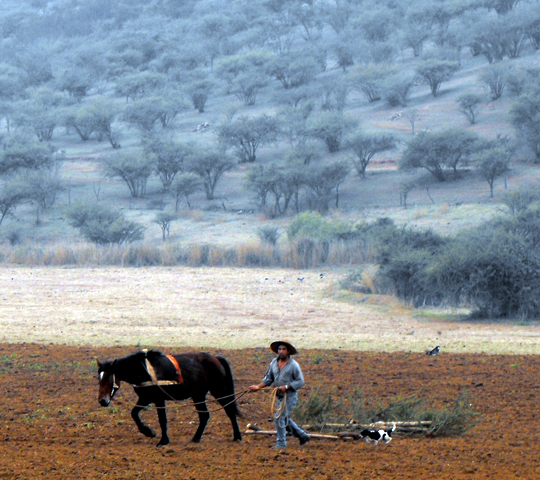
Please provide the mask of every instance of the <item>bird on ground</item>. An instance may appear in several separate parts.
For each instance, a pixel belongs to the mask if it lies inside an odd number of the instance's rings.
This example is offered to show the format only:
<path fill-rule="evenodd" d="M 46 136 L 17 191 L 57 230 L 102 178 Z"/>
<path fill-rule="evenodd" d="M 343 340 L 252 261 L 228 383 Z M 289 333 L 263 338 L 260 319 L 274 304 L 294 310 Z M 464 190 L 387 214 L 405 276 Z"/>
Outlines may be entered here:
<path fill-rule="evenodd" d="M 431 356 L 435 356 L 439 354 L 440 352 L 440 347 L 438 344 L 436 347 L 432 349 L 427 351 L 426 354 L 426 355 Z"/>

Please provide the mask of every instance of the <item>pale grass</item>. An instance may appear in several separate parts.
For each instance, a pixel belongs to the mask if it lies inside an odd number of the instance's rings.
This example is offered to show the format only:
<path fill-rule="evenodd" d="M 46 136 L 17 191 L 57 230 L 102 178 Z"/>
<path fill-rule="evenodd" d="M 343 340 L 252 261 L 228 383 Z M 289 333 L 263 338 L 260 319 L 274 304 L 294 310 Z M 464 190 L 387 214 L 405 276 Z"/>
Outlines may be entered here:
<path fill-rule="evenodd" d="M 540 326 L 511 323 L 477 323 L 463 321 L 459 315 L 438 317 L 432 312 L 422 314 L 390 298 L 379 295 L 355 295 L 337 290 L 338 281 L 347 273 L 339 269 L 329 271 L 313 270 L 165 267 L 125 268 L 117 267 L 88 268 L 28 267 L 14 268 L 6 267 L 1 269 L 2 308 L 0 312 L 0 342 L 16 343 L 27 342 L 79 345 L 124 345 L 136 347 L 164 346 L 200 349 L 266 347 L 275 338 L 289 338 L 300 350 L 314 348 L 375 351 L 410 351 L 420 354 L 438 344 L 443 352 L 470 352 L 520 354 L 540 354 Z"/>

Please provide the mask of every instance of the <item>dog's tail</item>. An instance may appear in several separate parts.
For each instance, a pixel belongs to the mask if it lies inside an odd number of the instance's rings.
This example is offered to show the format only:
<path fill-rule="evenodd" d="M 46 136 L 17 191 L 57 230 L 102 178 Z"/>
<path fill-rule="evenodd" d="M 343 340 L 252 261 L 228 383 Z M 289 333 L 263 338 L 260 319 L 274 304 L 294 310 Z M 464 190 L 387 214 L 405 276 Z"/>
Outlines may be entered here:
<path fill-rule="evenodd" d="M 385 442 L 388 443 L 391 441 L 393 432 L 395 431 L 396 427 L 396 423 L 394 423 L 392 428 L 385 431 L 386 435 Z"/>

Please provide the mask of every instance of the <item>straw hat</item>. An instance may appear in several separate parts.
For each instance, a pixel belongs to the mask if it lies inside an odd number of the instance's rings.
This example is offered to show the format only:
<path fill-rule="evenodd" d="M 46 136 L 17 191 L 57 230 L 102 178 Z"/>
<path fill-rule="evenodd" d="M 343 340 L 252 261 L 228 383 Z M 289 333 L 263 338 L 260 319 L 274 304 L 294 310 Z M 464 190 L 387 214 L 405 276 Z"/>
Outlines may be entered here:
<path fill-rule="evenodd" d="M 279 346 L 282 345 L 286 346 L 289 352 L 289 355 L 293 355 L 298 353 L 297 349 L 289 342 L 284 340 L 279 340 L 272 342 L 270 345 L 270 347 L 273 352 L 277 353 L 278 349 Z"/>

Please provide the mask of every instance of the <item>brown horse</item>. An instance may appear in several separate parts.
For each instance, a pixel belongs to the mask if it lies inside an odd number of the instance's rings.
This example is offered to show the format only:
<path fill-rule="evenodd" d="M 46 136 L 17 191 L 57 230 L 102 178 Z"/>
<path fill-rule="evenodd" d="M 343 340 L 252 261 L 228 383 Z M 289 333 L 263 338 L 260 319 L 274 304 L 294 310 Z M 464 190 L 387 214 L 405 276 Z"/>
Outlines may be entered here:
<path fill-rule="evenodd" d="M 236 400 L 234 381 L 230 364 L 225 358 L 205 353 L 191 353 L 175 355 L 166 355 L 156 350 L 143 350 L 124 357 L 102 363 L 98 362 L 98 372 L 99 386 L 98 401 L 104 407 L 108 406 L 118 390 L 122 381 L 132 384 L 139 398 L 131 414 L 141 433 L 152 438 L 156 436 L 155 432 L 140 419 L 140 412 L 153 403 L 157 409 L 162 436 L 157 446 L 167 445 L 170 441 L 167 431 L 168 423 L 166 405 L 167 400 L 179 400 L 192 399 L 199 416 L 199 426 L 191 441 L 196 443 L 200 441 L 210 417 L 206 402 L 206 396 L 209 391 L 224 409 L 230 419 L 234 434 L 234 442 L 243 439 L 236 418 L 241 415 Z"/>

